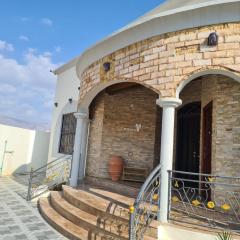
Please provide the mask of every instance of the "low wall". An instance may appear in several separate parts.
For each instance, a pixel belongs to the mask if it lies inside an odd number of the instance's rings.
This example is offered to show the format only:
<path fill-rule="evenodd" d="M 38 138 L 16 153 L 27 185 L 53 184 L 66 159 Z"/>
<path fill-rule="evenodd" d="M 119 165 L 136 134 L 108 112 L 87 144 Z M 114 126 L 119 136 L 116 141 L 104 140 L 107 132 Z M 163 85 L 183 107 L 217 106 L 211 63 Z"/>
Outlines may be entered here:
<path fill-rule="evenodd" d="M 163 224 L 159 226 L 158 231 L 158 240 L 216 240 L 217 238 L 217 233 L 211 232 L 196 230 L 173 225 L 171 224 Z M 240 238 L 235 236 L 234 235 L 233 240 L 239 240 Z"/>
<path fill-rule="evenodd" d="M 31 170 L 31 168 L 36 169 L 47 163 L 48 154 L 49 140 L 50 133 L 41 131 L 30 130 L 26 129 L 9 126 L 0 124 L 0 175 L 9 175 L 17 173 L 23 173 Z"/>

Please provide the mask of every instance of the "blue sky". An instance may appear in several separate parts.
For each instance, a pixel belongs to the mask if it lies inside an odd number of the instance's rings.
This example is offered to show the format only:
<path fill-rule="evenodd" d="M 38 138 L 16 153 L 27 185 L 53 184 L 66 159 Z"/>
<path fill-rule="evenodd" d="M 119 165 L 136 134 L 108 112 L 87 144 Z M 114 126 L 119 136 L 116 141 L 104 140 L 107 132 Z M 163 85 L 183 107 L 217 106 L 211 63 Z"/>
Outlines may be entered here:
<path fill-rule="evenodd" d="M 107 0 L 103 1 L 95 0 L 43 0 L 39 1 L 27 0 L 2 0 L 0 12 L 0 110 L 0 114 L 34 123 L 40 126 L 49 127 L 50 125 L 56 79 L 53 75 L 49 73 L 49 69 L 53 69 L 78 55 L 88 47 L 142 15 L 160 4 L 164 0 Z"/>

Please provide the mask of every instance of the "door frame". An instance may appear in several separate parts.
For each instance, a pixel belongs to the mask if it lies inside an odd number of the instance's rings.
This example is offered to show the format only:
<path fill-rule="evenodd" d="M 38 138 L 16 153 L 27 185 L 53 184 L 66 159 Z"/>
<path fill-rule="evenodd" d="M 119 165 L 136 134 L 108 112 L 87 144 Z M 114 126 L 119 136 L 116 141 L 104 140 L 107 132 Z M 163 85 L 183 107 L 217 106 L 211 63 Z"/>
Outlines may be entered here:
<path fill-rule="evenodd" d="M 203 115 L 202 124 L 202 149 L 201 154 L 202 152 L 201 163 L 201 173 L 204 174 L 211 174 L 212 162 L 212 120 L 213 104 L 213 100 L 203 107 L 203 112 L 202 117 Z M 211 125 L 211 137 L 210 144 L 206 144 L 207 133 L 206 132 L 206 121 L 210 121 L 211 122 L 210 127 Z M 206 152 L 206 147 L 210 153 L 210 161 L 206 161 L 205 152 Z M 211 118 L 207 120 L 206 117 L 207 111 L 209 111 L 211 112 L 210 117 Z"/>
<path fill-rule="evenodd" d="M 213 108 L 213 101 L 210 101 L 208 104 L 203 107 L 203 112 L 202 117 L 203 115 L 202 124 L 202 149 L 201 153 L 202 153 L 201 161 L 201 165 L 200 170 L 201 168 L 201 173 L 199 174 L 207 174 L 211 175 L 212 171 L 212 138 Z M 207 200 L 208 201 L 212 200 L 211 199 L 211 188 L 207 189 L 208 188 L 206 183 L 202 183 L 201 186 L 201 196 Z M 209 180 L 204 177 L 205 176 L 201 176 L 200 180 L 204 181 L 205 182 Z M 208 126 L 210 126 L 210 133 L 212 134 L 207 133 L 207 120 L 208 122 Z M 206 157 L 206 152 L 208 152 L 208 157 Z M 206 139 L 209 138 L 210 136 L 210 139 Z"/>

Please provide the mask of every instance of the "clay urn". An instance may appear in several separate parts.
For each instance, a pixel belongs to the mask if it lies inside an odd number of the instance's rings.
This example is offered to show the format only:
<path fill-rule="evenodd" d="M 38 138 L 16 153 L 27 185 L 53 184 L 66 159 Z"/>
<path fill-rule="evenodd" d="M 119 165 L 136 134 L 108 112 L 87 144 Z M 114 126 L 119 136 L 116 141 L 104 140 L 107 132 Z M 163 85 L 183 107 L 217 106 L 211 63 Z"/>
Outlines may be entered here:
<path fill-rule="evenodd" d="M 119 181 L 122 175 L 123 170 L 124 162 L 123 158 L 120 156 L 113 155 L 111 159 L 109 160 L 108 165 L 108 170 L 111 177 L 112 181 L 117 182 L 115 181 Z"/>

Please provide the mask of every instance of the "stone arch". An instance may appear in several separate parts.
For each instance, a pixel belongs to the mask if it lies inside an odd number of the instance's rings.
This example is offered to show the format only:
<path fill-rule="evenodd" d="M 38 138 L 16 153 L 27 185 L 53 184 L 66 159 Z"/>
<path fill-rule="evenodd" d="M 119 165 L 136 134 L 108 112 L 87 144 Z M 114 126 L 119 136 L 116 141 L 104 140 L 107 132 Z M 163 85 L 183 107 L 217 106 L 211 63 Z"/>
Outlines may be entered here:
<path fill-rule="evenodd" d="M 95 97 L 102 91 L 108 87 L 116 84 L 125 83 L 135 83 L 143 86 L 149 89 L 158 94 L 159 94 L 158 90 L 152 87 L 152 86 L 142 82 L 134 80 L 126 80 L 121 79 L 112 81 L 105 82 L 101 82 L 96 85 L 89 91 L 84 95 L 83 99 L 80 100 L 78 108 L 78 112 L 84 112 L 88 113 L 88 108 Z"/>
<path fill-rule="evenodd" d="M 226 76 L 240 83 L 240 73 L 234 70 L 224 67 L 220 67 L 216 68 L 206 68 L 195 71 L 190 74 L 181 81 L 176 90 L 176 96 L 178 99 L 181 92 L 187 84 L 199 77 L 207 75 L 221 75 Z"/>

